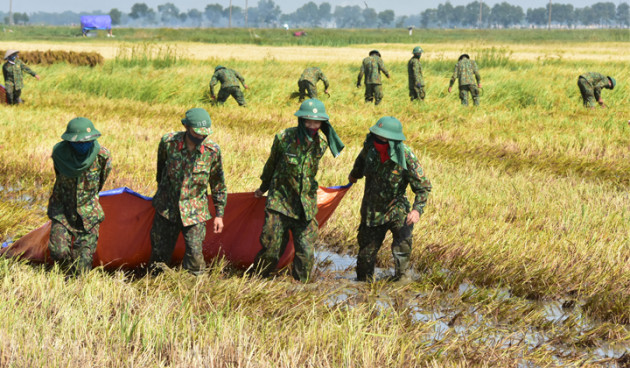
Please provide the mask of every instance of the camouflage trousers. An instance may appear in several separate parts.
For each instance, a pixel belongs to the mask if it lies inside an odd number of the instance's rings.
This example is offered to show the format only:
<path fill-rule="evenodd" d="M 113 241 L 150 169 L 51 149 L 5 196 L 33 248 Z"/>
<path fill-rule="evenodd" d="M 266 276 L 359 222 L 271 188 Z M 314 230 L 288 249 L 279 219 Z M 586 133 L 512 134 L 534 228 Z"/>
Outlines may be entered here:
<path fill-rule="evenodd" d="M 411 87 L 411 85 L 409 89 L 409 94 L 411 101 L 418 100 L 423 100 L 425 99 L 425 95 L 424 86 L 419 86 L 421 87 L 415 86 Z"/>
<path fill-rule="evenodd" d="M 381 84 L 365 84 L 365 102 L 375 102 L 375 105 L 378 105 L 380 103 L 384 96 Z"/>
<path fill-rule="evenodd" d="M 6 96 L 7 104 L 14 105 L 22 103 L 21 94 L 22 90 L 18 89 L 16 90 L 10 87 L 6 87 Z"/>
<path fill-rule="evenodd" d="M 265 219 L 260 239 L 262 249 L 256 256 L 253 266 L 253 270 L 262 277 L 266 277 L 276 268 L 280 258 L 284 252 L 289 239 L 289 230 L 293 236 L 293 240 L 295 251 L 295 255 L 292 266 L 292 276 L 297 280 L 308 283 L 314 263 L 314 251 L 313 246 L 317 239 L 318 231 L 318 224 L 316 219 L 307 220 L 291 218 L 275 211 L 265 210 Z"/>
<path fill-rule="evenodd" d="M 241 106 L 246 106 L 246 102 L 242 91 L 237 85 L 232 87 L 223 87 L 219 90 L 217 98 L 217 104 L 224 104 L 231 95 L 237 102 Z"/>
<path fill-rule="evenodd" d="M 149 269 L 154 269 L 159 262 L 170 264 L 172 255 L 180 232 L 183 233 L 185 244 L 185 252 L 181 267 L 194 274 L 200 274 L 205 267 L 205 262 L 202 251 L 202 243 L 205 238 L 206 232 L 206 223 L 203 222 L 188 226 L 183 226 L 181 220 L 173 222 L 156 213 L 154 219 L 150 235 L 152 248 L 149 264 Z"/>
<path fill-rule="evenodd" d="M 301 80 L 303 81 L 298 81 L 299 96 L 299 100 L 302 101 L 304 100 L 306 95 L 308 95 L 310 99 L 311 98 L 318 98 L 318 96 L 317 87 L 310 82 L 306 80 Z"/>
<path fill-rule="evenodd" d="M 472 95 L 474 105 L 477 106 L 479 105 L 479 90 L 477 86 L 473 84 L 470 84 L 466 85 L 460 85 L 459 88 L 459 97 L 461 101 L 461 105 L 468 106 L 468 94 L 470 91 L 471 97 Z"/>
<path fill-rule="evenodd" d="M 583 102 L 584 107 L 595 107 L 596 100 L 594 94 L 594 90 L 590 83 L 583 77 L 579 77 L 577 83 L 580 90 L 581 95 Z"/>
<path fill-rule="evenodd" d="M 405 275 L 408 268 L 412 245 L 412 235 L 413 225 L 405 225 L 406 217 L 401 219 L 377 226 L 368 226 L 363 223 L 359 226 L 358 234 L 357 238 L 359 246 L 359 252 L 357 258 L 357 264 L 356 268 L 357 280 L 362 281 L 372 280 L 374 272 L 375 264 L 378 252 L 381 247 L 387 232 L 391 231 L 393 239 L 391 248 L 395 266 L 395 278 L 400 278 Z"/>
<path fill-rule="evenodd" d="M 54 261 L 62 265 L 67 266 L 73 263 L 76 270 L 82 272 L 92 270 L 93 256 L 96 250 L 99 233 L 99 223 L 91 229 L 87 231 L 80 231 L 70 230 L 58 221 L 52 220 L 52 224 L 48 246 L 51 257 Z M 74 243 L 71 242 L 74 237 Z"/>

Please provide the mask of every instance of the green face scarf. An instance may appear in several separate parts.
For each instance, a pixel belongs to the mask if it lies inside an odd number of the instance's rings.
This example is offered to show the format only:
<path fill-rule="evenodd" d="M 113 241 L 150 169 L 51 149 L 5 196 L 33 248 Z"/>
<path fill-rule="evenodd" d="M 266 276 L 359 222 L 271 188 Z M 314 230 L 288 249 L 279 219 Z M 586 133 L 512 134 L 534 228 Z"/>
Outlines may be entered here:
<path fill-rule="evenodd" d="M 389 149 L 388 153 L 390 157 L 390 160 L 401 166 L 403 170 L 406 170 L 407 168 L 405 156 L 404 145 L 402 141 L 395 141 L 388 138 Z M 368 133 L 366 137 L 366 144 L 369 146 L 373 146 L 374 139 L 375 139 L 372 133 Z"/>
<path fill-rule="evenodd" d="M 72 147 L 69 141 L 61 141 L 54 146 L 52 156 L 55 168 L 64 175 L 71 178 L 77 178 L 86 170 L 90 167 L 95 160 L 100 150 L 99 142 L 95 140 L 91 149 L 84 155 L 79 155 Z"/>
<path fill-rule="evenodd" d="M 332 126 L 329 121 L 323 121 L 320 129 L 326 137 L 327 142 L 333 156 L 336 157 L 338 156 L 345 146 L 342 142 Z M 298 118 L 298 140 L 306 142 L 312 142 L 313 138 L 306 127 L 303 118 Z"/>

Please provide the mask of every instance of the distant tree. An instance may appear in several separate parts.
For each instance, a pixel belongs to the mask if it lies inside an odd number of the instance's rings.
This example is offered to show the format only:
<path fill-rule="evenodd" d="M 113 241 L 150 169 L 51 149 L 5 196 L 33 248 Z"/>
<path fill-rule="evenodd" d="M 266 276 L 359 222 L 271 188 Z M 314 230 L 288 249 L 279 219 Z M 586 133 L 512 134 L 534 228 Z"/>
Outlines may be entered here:
<path fill-rule="evenodd" d="M 482 26 L 478 24 L 479 22 L 479 16 L 480 4 L 478 0 L 473 2 L 466 5 L 466 10 L 464 18 L 463 25 L 471 27 Z M 482 18 L 482 22 L 487 24 L 487 19 L 491 11 L 490 7 L 484 3 L 481 4 Z"/>
<path fill-rule="evenodd" d="M 448 1 L 443 4 L 439 4 L 437 8 L 437 22 L 441 29 L 444 27 L 449 28 L 453 22 L 453 5 Z"/>
<path fill-rule="evenodd" d="M 520 6 L 514 6 L 506 2 L 502 2 L 502 3 L 494 5 L 491 11 L 490 16 L 490 21 L 495 24 L 499 24 L 506 28 L 510 26 L 515 24 L 519 24 L 523 20 L 524 16 L 524 12 Z"/>
<path fill-rule="evenodd" d="M 433 25 L 438 23 L 438 17 L 437 10 L 435 9 L 427 9 L 421 13 L 421 19 L 420 23 L 423 28 L 428 28 Z"/>
<path fill-rule="evenodd" d="M 548 23 L 548 14 L 547 9 L 540 7 L 542 8 L 529 9 L 527 10 L 526 19 L 528 23 L 540 26 L 544 25 Z"/>
<path fill-rule="evenodd" d="M 630 26 L 630 7 L 627 2 L 626 4 L 625 2 L 618 5 L 616 11 L 616 20 L 618 25 L 628 27 Z"/>
<path fill-rule="evenodd" d="M 390 25 L 395 19 L 395 14 L 393 10 L 385 10 L 383 11 L 378 13 L 378 18 L 381 26 L 386 27 Z"/>
<path fill-rule="evenodd" d="M 144 3 L 135 3 L 132 7 L 129 16 L 133 19 L 145 18 L 149 20 L 153 20 L 155 14 L 154 10 L 150 8 Z"/>
<path fill-rule="evenodd" d="M 189 18 L 192 22 L 196 22 L 197 26 L 199 27 L 201 26 L 201 22 L 203 15 L 204 14 L 200 11 L 196 9 L 190 9 L 187 14 L 188 20 Z"/>
<path fill-rule="evenodd" d="M 119 25 L 121 24 L 122 12 L 116 8 L 112 8 L 108 14 L 110 15 L 112 23 L 112 25 Z"/>
<path fill-rule="evenodd" d="M 407 19 L 408 21 L 409 17 L 405 15 L 403 16 L 401 16 L 396 19 L 396 23 L 395 27 L 398 28 L 402 28 L 406 27 Z"/>
<path fill-rule="evenodd" d="M 362 15 L 361 17 L 362 12 L 360 7 L 355 5 L 356 6 L 336 6 L 333 14 L 336 24 L 338 28 L 357 28 L 362 26 L 363 22 Z"/>
<path fill-rule="evenodd" d="M 366 8 L 362 10 L 363 22 L 363 26 L 367 28 L 376 28 L 378 25 L 378 15 L 376 11 L 372 8 Z"/>
<path fill-rule="evenodd" d="M 25 13 L 19 13 L 15 12 L 17 13 L 13 13 L 13 20 L 15 24 L 25 24 L 29 22 L 29 16 Z"/>
<path fill-rule="evenodd" d="M 594 4 L 593 4 L 591 8 L 593 12 L 593 16 L 596 20 L 596 23 L 601 25 L 605 24 L 609 24 L 613 22 L 615 18 L 616 14 L 616 8 L 613 2 L 599 2 Z"/>
<path fill-rule="evenodd" d="M 181 20 L 180 16 L 180 12 L 178 8 L 172 3 L 165 3 L 157 6 L 158 13 L 160 13 L 162 22 L 167 23 L 171 23 L 177 20 Z M 184 17 L 186 16 L 184 13 Z"/>
<path fill-rule="evenodd" d="M 224 17 L 223 14 L 223 6 L 219 4 L 210 4 L 205 7 L 204 14 L 206 18 L 210 21 L 212 26 L 216 26 L 217 23 Z"/>
<path fill-rule="evenodd" d="M 319 10 L 318 5 L 311 1 L 298 8 L 295 12 L 291 18 L 293 22 L 299 25 L 303 26 L 307 26 L 311 27 L 319 24 Z"/>
<path fill-rule="evenodd" d="M 327 2 L 324 2 L 319 5 L 318 12 L 318 25 L 320 26 L 325 25 L 325 23 L 329 21 L 332 17 L 332 12 L 331 14 L 332 9 L 331 4 Z"/>
<path fill-rule="evenodd" d="M 258 23 L 262 25 L 272 25 L 278 21 L 281 14 L 281 11 L 278 5 L 272 0 L 259 0 L 257 5 L 258 11 Z"/>

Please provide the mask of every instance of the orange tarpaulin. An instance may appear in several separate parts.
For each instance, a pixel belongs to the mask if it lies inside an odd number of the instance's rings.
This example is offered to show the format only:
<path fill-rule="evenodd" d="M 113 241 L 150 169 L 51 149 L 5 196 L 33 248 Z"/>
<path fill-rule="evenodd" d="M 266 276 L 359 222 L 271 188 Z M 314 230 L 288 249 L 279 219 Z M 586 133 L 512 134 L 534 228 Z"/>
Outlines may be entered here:
<path fill-rule="evenodd" d="M 150 232 L 155 211 L 151 204 L 150 198 L 142 196 L 126 188 L 120 188 L 101 193 L 100 201 L 105 213 L 105 219 L 100 227 L 98 244 L 94 257 L 94 266 L 104 265 L 108 269 L 137 267 L 148 262 L 151 251 Z M 259 238 L 263 224 L 266 198 L 256 199 L 252 193 L 229 193 L 224 218 L 224 231 L 220 234 L 213 234 L 212 220 L 208 221 L 206 237 L 203 243 L 204 258 L 208 261 L 219 256 L 223 256 L 234 265 L 245 268 L 252 264 L 256 255 L 261 248 Z M 50 259 L 47 245 L 51 226 L 50 221 L 39 228 L 30 232 L 2 251 L 3 255 L 20 257 L 37 262 L 44 262 Z M 328 188 L 320 187 L 318 191 L 318 211 L 317 218 L 320 228 L 324 225 L 348 190 L 349 186 Z M 172 264 L 181 264 L 185 248 L 183 238 L 180 233 L 172 259 Z M 294 255 L 294 248 L 291 240 L 277 267 L 282 268 L 291 263 Z M 214 216 L 214 207 L 209 196 L 209 206 Z"/>

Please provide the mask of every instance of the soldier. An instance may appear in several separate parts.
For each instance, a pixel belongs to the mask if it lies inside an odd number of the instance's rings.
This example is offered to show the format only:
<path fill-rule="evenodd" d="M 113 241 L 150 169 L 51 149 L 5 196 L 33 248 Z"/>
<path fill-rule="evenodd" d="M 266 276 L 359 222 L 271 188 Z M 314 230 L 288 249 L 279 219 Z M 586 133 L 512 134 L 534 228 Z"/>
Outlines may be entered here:
<path fill-rule="evenodd" d="M 383 97 L 382 84 L 380 73 L 383 72 L 387 78 L 390 78 L 389 73 L 385 67 L 378 50 L 372 50 L 367 58 L 363 59 L 357 82 L 357 88 L 360 88 L 363 76 L 365 75 L 365 102 L 370 102 L 374 101 L 376 106 L 380 103 Z"/>
<path fill-rule="evenodd" d="M 413 57 L 409 60 L 408 65 L 409 95 L 412 101 L 419 99 L 424 100 L 425 96 L 423 75 L 420 60 L 423 51 L 420 46 L 416 46 L 413 50 Z"/>
<path fill-rule="evenodd" d="M 594 102 L 597 101 L 602 108 L 606 108 L 607 107 L 601 96 L 601 92 L 602 88 L 613 90 L 616 85 L 616 80 L 612 77 L 603 75 L 596 72 L 589 72 L 579 76 L 577 83 L 582 97 L 584 106 L 593 109 L 595 108 Z"/>
<path fill-rule="evenodd" d="M 478 67 L 475 61 L 471 60 L 468 54 L 462 54 L 459 58 L 454 70 L 449 86 L 448 91 L 450 93 L 456 78 L 458 78 L 459 84 L 459 95 L 462 105 L 468 106 L 468 91 L 472 96 L 474 105 L 479 106 L 479 90 L 481 87 L 480 76 Z M 477 84 L 475 87 L 475 79 Z"/>
<path fill-rule="evenodd" d="M 412 244 L 412 228 L 423 212 L 431 187 L 430 181 L 425 177 L 417 159 L 409 147 L 402 142 L 405 138 L 400 121 L 391 116 L 381 118 L 370 128 L 362 149 L 355 161 L 354 166 L 348 178 L 351 183 L 356 183 L 357 179 L 366 178 L 365 188 L 361 208 L 361 222 L 358 233 L 359 250 L 356 269 L 358 281 L 372 281 L 377 254 L 388 230 L 393 234 L 392 250 L 395 266 L 394 280 L 399 280 L 405 276 L 408 267 Z M 412 207 L 406 197 L 406 189 L 409 184 L 416 196 Z"/>
<path fill-rule="evenodd" d="M 47 214 L 52 223 L 48 246 L 52 260 L 65 266 L 74 261 L 74 269 L 79 272 L 88 271 L 92 268 L 93 256 L 97 246 L 100 224 L 104 219 L 104 212 L 99 202 L 99 194 L 111 170 L 111 161 L 110 152 L 98 143 L 97 138 L 102 135 L 87 118 L 77 117 L 68 123 L 65 133 L 60 137 L 64 140 L 55 145 L 52 152 L 55 174 L 55 181 L 49 201 Z"/>
<path fill-rule="evenodd" d="M 240 106 L 246 106 L 246 102 L 243 94 L 239 86 L 239 81 L 246 90 L 248 87 L 245 83 L 244 79 L 240 73 L 232 69 L 228 69 L 220 65 L 215 68 L 215 72 L 209 84 L 211 97 L 212 99 L 216 99 L 218 103 L 222 105 L 231 94 Z M 214 87 L 219 82 L 221 82 L 221 87 L 218 94 L 218 97 L 215 96 Z"/>
<path fill-rule="evenodd" d="M 301 103 L 304 99 L 306 94 L 308 94 L 309 98 L 316 99 L 318 98 L 317 88 L 316 85 L 319 80 L 323 81 L 325 89 L 325 94 L 329 94 L 328 90 L 329 86 L 329 82 L 325 75 L 319 67 L 310 67 L 305 69 L 299 79 L 298 84 L 300 99 L 299 99 Z"/>
<path fill-rule="evenodd" d="M 8 104 L 18 104 L 22 103 L 21 94 L 23 86 L 23 75 L 22 70 L 39 80 L 40 76 L 38 75 L 21 61 L 18 56 L 19 50 L 7 50 L 4 57 L 5 62 L 3 66 L 3 74 L 5 82 L 6 95 Z"/>
<path fill-rule="evenodd" d="M 218 145 L 206 137 L 212 133 L 211 120 L 207 111 L 201 108 L 194 108 L 187 111 L 182 122 L 187 131 L 169 133 L 163 136 L 158 147 L 157 162 L 157 179 L 158 188 L 153 200 L 153 206 L 156 211 L 151 231 L 152 252 L 149 267 L 152 272 L 157 273 L 161 270 L 157 265 L 158 262 L 169 263 L 174 250 L 179 233 L 183 233 L 186 249 L 182 264 L 183 268 L 196 275 L 202 274 L 205 263 L 201 248 L 206 234 L 206 221 L 212 218 L 208 206 L 207 189 L 210 184 L 215 213 L 213 228 L 214 233 L 221 233 L 223 228 L 223 218 L 227 195 L 220 149 Z"/>
<path fill-rule="evenodd" d="M 298 126 L 286 129 L 275 136 L 270 155 L 264 167 L 261 177 L 261 184 L 254 194 L 258 199 L 269 189 L 266 205 L 264 226 L 260 238 L 262 249 L 256 256 L 252 270 L 265 278 L 276 268 L 279 258 L 284 252 L 288 239 L 288 231 L 292 232 L 295 250 L 295 256 L 292 267 L 292 274 L 295 279 L 305 282 L 309 280 L 314 261 L 313 245 L 317 238 L 318 224 L 315 216 L 317 212 L 317 196 L 318 184 L 315 178 L 318 171 L 319 162 L 328 147 L 336 158 L 344 146 L 330 123 L 323 103 L 316 99 L 308 99 L 301 104 L 300 108 L 295 114 L 298 118 Z"/>

